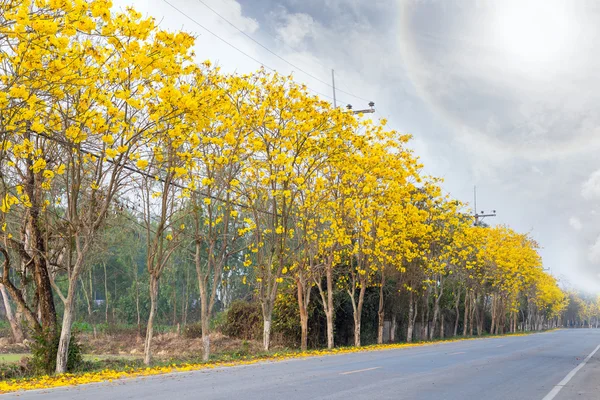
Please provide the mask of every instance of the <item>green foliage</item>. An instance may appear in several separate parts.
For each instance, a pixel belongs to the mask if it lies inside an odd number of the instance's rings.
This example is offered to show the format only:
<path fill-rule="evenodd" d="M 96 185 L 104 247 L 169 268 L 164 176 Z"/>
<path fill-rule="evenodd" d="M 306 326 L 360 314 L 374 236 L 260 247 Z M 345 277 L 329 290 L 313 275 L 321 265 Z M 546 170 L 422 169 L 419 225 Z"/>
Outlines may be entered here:
<path fill-rule="evenodd" d="M 31 345 L 31 358 L 29 359 L 28 368 L 33 374 L 49 374 L 53 373 L 56 367 L 56 361 L 60 338 L 59 333 L 53 334 L 46 332 L 32 334 L 33 341 Z M 81 345 L 77 342 L 76 334 L 72 332 L 68 353 L 67 372 L 75 371 L 83 362 Z M 59 328 L 56 332 L 60 332 Z"/>
<path fill-rule="evenodd" d="M 17 379 L 25 377 L 29 375 L 27 367 L 21 363 L 0 363 L 0 381 L 5 380 L 13 379 Z"/>
<path fill-rule="evenodd" d="M 10 326 L 7 320 L 0 320 L 0 337 L 9 337 L 11 334 Z"/>
<path fill-rule="evenodd" d="M 274 335 L 279 338 L 283 345 L 298 346 L 301 339 L 301 335 L 300 316 L 297 299 L 293 292 L 293 288 L 287 288 L 287 290 L 282 290 L 282 293 L 277 297 L 274 308 L 272 327 Z"/>
<path fill-rule="evenodd" d="M 211 331 L 215 331 L 222 332 L 224 326 L 227 320 L 227 313 L 226 311 L 222 311 L 217 313 L 216 314 L 211 320 L 210 323 L 210 327 Z"/>
<path fill-rule="evenodd" d="M 234 301 L 228 311 L 225 322 L 223 325 L 223 333 L 231 337 L 248 340 L 255 340 L 262 337 L 263 321 L 260 305 L 254 302 L 238 301 Z"/>
<path fill-rule="evenodd" d="M 195 323 L 186 325 L 185 330 L 184 328 L 183 335 L 184 337 L 189 339 L 200 338 L 202 335 L 202 327 L 200 322 Z"/>

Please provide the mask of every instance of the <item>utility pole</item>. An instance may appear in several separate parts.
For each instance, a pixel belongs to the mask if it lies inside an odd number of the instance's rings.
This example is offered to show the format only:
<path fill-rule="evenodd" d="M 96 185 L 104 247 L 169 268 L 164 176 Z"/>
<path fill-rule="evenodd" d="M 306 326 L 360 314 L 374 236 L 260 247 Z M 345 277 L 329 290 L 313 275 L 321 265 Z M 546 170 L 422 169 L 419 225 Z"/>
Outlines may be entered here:
<path fill-rule="evenodd" d="M 350 113 L 355 114 L 374 113 L 375 111 L 374 107 L 375 103 L 371 101 L 368 105 L 369 105 L 370 109 L 360 110 L 352 110 L 352 106 L 353 105 L 349 104 L 345 107 L 349 110 Z M 337 108 L 336 92 L 335 79 L 335 72 L 333 68 L 331 71 L 332 80 L 333 100 L 334 109 L 335 108 Z"/>
<path fill-rule="evenodd" d="M 332 70 L 332 79 L 333 97 L 333 102 L 334 108 L 337 108 L 336 97 L 335 79 L 335 73 L 333 68 Z"/>
<path fill-rule="evenodd" d="M 478 226 L 480 223 L 480 219 L 482 220 L 486 217 L 495 217 L 496 215 L 496 210 L 493 210 L 492 213 L 486 214 L 483 210 L 479 213 L 478 214 L 477 207 L 477 190 L 475 185 L 474 187 L 474 215 L 473 215 L 475 222 L 475 226 Z"/>

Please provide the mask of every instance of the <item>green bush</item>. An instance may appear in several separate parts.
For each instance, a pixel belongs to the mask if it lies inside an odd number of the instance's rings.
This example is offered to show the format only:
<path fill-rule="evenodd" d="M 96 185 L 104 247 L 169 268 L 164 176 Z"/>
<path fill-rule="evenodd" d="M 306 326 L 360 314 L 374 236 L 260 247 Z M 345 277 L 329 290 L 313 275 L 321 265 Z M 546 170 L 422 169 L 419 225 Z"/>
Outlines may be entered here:
<path fill-rule="evenodd" d="M 298 346 L 301 340 L 301 335 L 300 316 L 297 299 L 292 288 L 284 288 L 277 298 L 274 307 L 272 329 L 274 337 L 278 339 L 280 343 L 289 346 Z"/>
<path fill-rule="evenodd" d="M 227 320 L 227 313 L 226 311 L 222 311 L 217 313 L 216 314 L 211 320 L 210 323 L 210 327 L 211 331 L 213 331 L 222 332 Z"/>
<path fill-rule="evenodd" d="M 227 313 L 222 329 L 223 333 L 231 337 L 247 340 L 251 340 L 258 339 L 262 337 L 263 322 L 261 309 L 259 304 L 251 302 L 241 301 L 234 301 L 231 305 Z"/>
<path fill-rule="evenodd" d="M 57 351 L 58 351 L 60 336 L 60 327 L 54 335 L 47 332 L 33 334 L 33 341 L 30 347 L 31 352 L 31 356 L 28 367 L 34 374 L 50 374 L 54 372 L 56 368 Z M 70 372 L 76 370 L 83 362 L 81 347 L 77 341 L 75 333 L 72 333 L 68 352 L 67 371 Z"/>
<path fill-rule="evenodd" d="M 4 320 L 0 320 L 0 337 L 7 337 L 11 335 L 12 335 L 8 321 Z"/>
<path fill-rule="evenodd" d="M 202 327 L 200 322 L 190 324 L 186 325 L 183 334 L 184 337 L 190 339 L 200 338 L 202 335 Z"/>
<path fill-rule="evenodd" d="M 12 379 L 16 379 L 23 378 L 28 376 L 28 371 L 26 366 L 22 363 L 0 363 L 0 381 Z"/>

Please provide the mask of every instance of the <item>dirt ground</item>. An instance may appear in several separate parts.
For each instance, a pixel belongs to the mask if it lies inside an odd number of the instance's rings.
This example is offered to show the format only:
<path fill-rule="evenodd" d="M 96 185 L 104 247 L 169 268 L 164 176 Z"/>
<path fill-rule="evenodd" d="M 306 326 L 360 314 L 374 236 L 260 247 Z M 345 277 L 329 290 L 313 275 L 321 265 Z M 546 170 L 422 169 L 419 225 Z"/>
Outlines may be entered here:
<path fill-rule="evenodd" d="M 23 343 L 16 344 L 12 343 L 12 338 L 8 337 L 0 337 L 0 354 L 9 354 L 14 353 L 18 354 L 27 353 L 29 350 L 29 345 L 27 341 Z"/>
<path fill-rule="evenodd" d="M 90 332 L 78 335 L 78 340 L 83 346 L 84 353 L 94 355 L 108 355 L 128 357 L 142 357 L 144 348 L 144 338 L 139 336 L 135 333 L 122 333 L 110 335 L 104 334 L 98 334 L 96 338 Z M 202 355 L 202 338 L 189 338 L 173 333 L 157 334 L 153 340 L 153 355 L 158 358 L 179 358 L 198 357 Z M 211 337 L 211 353 L 241 352 L 256 353 L 261 351 L 261 343 L 257 341 L 246 341 L 230 338 L 219 333 L 213 333 Z M 0 338 L 0 354 L 19 353 L 17 354 L 28 353 L 29 349 L 28 342 L 21 344 L 12 344 L 10 338 Z"/>
<path fill-rule="evenodd" d="M 80 341 L 84 344 L 86 353 L 91 354 L 140 356 L 143 355 L 144 345 L 144 339 L 134 334 L 120 334 L 112 336 L 99 336 L 95 339 L 90 335 L 87 334 L 80 337 Z M 202 342 L 201 338 L 196 338 L 190 339 L 174 333 L 167 333 L 154 336 L 153 342 L 153 354 L 158 357 L 170 358 L 175 357 L 189 357 L 200 356 L 202 353 Z M 244 351 L 253 353 L 260 352 L 261 344 L 255 341 L 246 341 L 230 338 L 219 333 L 215 333 L 211 335 L 211 351 L 214 353 Z"/>

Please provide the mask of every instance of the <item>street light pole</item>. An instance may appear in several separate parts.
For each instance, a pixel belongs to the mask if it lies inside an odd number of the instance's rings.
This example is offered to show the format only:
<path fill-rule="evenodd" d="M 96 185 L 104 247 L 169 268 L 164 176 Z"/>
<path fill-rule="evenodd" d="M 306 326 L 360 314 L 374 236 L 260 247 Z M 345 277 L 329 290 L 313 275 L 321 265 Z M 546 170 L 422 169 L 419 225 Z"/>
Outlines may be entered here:
<path fill-rule="evenodd" d="M 480 219 L 482 219 L 486 217 L 495 217 L 496 215 L 496 210 L 493 210 L 492 213 L 486 214 L 484 210 L 479 213 L 477 211 L 477 195 L 476 186 L 474 186 L 474 212 L 475 226 L 478 226 L 480 222 Z"/>
<path fill-rule="evenodd" d="M 349 103 L 346 107 L 350 113 L 355 114 L 361 114 L 370 113 L 374 113 L 375 111 L 374 107 L 375 103 L 371 101 L 371 102 L 368 104 L 370 108 L 369 109 L 359 110 L 352 110 L 352 105 L 350 104 Z"/>

